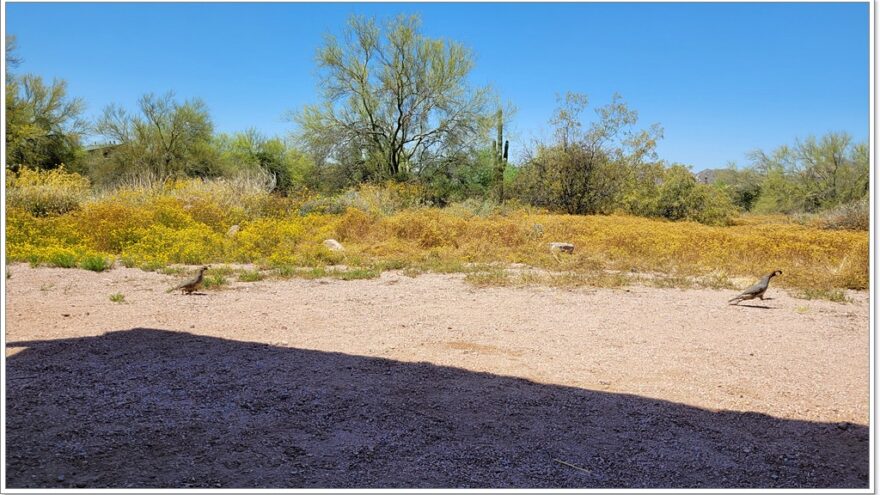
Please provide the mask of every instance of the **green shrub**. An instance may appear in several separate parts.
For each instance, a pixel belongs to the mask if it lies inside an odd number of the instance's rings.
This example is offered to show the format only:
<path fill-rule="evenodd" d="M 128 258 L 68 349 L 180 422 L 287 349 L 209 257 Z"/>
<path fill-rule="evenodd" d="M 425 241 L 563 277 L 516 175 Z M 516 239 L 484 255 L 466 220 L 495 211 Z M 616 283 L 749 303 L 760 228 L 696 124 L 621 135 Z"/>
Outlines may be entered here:
<path fill-rule="evenodd" d="M 51 253 L 47 259 L 48 263 L 52 266 L 64 268 L 72 268 L 77 266 L 77 257 L 75 253 L 67 250 L 59 249 Z"/>
<path fill-rule="evenodd" d="M 374 268 L 357 268 L 343 271 L 330 271 L 326 273 L 334 278 L 348 281 L 352 280 L 369 279 L 378 278 L 381 274 L 381 270 Z"/>
<path fill-rule="evenodd" d="M 258 270 L 246 270 L 238 273 L 238 280 L 242 282 L 254 282 L 263 280 L 265 278 L 263 274 Z"/>
<path fill-rule="evenodd" d="M 228 284 L 228 281 L 224 275 L 220 273 L 212 273 L 204 277 L 203 284 L 206 289 L 210 289 L 215 290 L 220 288 Z"/>
<path fill-rule="evenodd" d="M 109 269 L 112 265 L 112 260 L 102 255 L 86 255 L 80 260 L 79 264 L 80 268 L 92 271 L 99 272 Z"/>

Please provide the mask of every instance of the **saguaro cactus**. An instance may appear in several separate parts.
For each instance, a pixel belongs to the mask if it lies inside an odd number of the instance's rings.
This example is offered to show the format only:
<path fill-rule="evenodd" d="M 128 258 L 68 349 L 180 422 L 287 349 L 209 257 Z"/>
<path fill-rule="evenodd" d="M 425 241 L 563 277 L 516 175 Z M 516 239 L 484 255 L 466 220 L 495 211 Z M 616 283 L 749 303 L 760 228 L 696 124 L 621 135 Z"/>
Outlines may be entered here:
<path fill-rule="evenodd" d="M 509 141 L 503 141 L 503 111 L 499 109 L 496 114 L 497 124 L 497 140 L 493 140 L 493 151 L 494 173 L 493 180 L 497 198 L 500 203 L 504 200 L 504 185 L 503 187 L 504 174 L 508 161 Z M 502 141 L 504 143 L 503 150 L 501 145 Z"/>

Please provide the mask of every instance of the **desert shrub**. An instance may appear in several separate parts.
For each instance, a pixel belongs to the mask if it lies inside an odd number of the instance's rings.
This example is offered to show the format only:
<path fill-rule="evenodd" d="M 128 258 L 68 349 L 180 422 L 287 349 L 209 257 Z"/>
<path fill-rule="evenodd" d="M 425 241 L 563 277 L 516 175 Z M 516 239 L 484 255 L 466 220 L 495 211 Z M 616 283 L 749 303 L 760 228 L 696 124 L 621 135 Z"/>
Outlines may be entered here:
<path fill-rule="evenodd" d="M 203 285 L 206 289 L 211 290 L 218 290 L 227 285 L 228 285 L 228 280 L 223 273 L 208 273 L 203 280 Z"/>
<path fill-rule="evenodd" d="M 396 237 L 405 240 L 415 241 L 423 248 L 435 247 L 450 244 L 455 244 L 460 234 L 465 228 L 465 220 L 442 214 L 441 210 L 435 209 L 417 209 L 403 212 L 393 216 L 385 218 L 383 222 Z"/>
<path fill-rule="evenodd" d="M 79 267 L 90 271 L 101 272 L 109 269 L 112 265 L 112 260 L 105 256 L 97 254 L 90 254 L 82 257 L 79 263 Z"/>
<path fill-rule="evenodd" d="M 48 249 L 43 260 L 51 266 L 66 268 L 74 268 L 77 264 L 77 257 L 76 253 L 69 249 L 61 248 Z"/>
<path fill-rule="evenodd" d="M 75 210 L 89 196 L 90 188 L 88 179 L 78 174 L 65 171 L 63 167 L 50 170 L 38 170 L 26 168 L 21 168 L 16 174 L 8 171 L 6 181 L 7 207 L 20 208 L 36 216 L 59 215 Z"/>
<path fill-rule="evenodd" d="M 235 237 L 233 256 L 237 261 L 250 262 L 270 258 L 274 254 L 280 252 L 293 253 L 297 245 L 305 234 L 305 229 L 301 222 L 295 219 L 285 220 L 270 218 L 261 218 L 242 225 L 241 229 Z"/>
<path fill-rule="evenodd" d="M 111 260 L 99 254 L 88 250 L 80 246 L 71 247 L 54 245 L 46 246 L 40 246 L 26 245 L 16 253 L 15 258 L 9 258 L 14 261 L 26 261 L 35 266 L 43 265 L 64 268 L 72 268 L 79 267 L 95 271 L 102 271 L 109 268 L 112 264 Z"/>
<path fill-rule="evenodd" d="M 265 278 L 263 274 L 258 270 L 243 270 L 238 275 L 238 280 L 242 282 L 254 282 L 263 280 Z"/>
<path fill-rule="evenodd" d="M 361 210 L 349 208 L 339 219 L 336 223 L 336 234 L 337 239 L 343 241 L 364 240 L 374 231 L 377 218 L 369 215 Z"/>
<path fill-rule="evenodd" d="M 698 223 L 687 218 L 702 213 L 684 208 L 684 219 L 678 221 L 622 215 L 575 215 L 551 214 L 510 204 L 495 206 L 474 200 L 444 208 L 415 207 L 383 215 L 381 207 L 347 208 L 340 214 L 315 213 L 300 215 L 301 198 L 287 198 L 245 190 L 240 198 L 224 196 L 234 192 L 229 184 L 194 181 L 169 181 L 155 189 L 105 191 L 100 197 L 83 203 L 79 209 L 60 215 L 38 216 L 20 207 L 7 208 L 6 259 L 58 266 L 86 266 L 88 257 L 118 258 L 125 264 L 154 270 L 173 263 L 192 264 L 240 261 L 287 269 L 307 267 L 322 267 L 342 263 L 353 268 L 368 270 L 400 269 L 413 271 L 470 272 L 475 264 L 521 263 L 551 271 L 585 274 L 607 270 L 663 273 L 670 280 L 710 277 L 712 273 L 724 273 L 726 277 L 754 277 L 779 268 L 785 273 L 775 282 L 784 287 L 824 290 L 868 287 L 868 236 L 865 230 L 828 231 L 813 220 L 800 224 L 788 216 L 741 216 L 730 226 L 711 225 L 711 207 Z M 550 241 L 572 242 L 577 246 L 573 255 L 555 256 L 546 247 Z M 321 242 L 334 237 L 345 244 L 345 252 L 330 251 Z M 226 237 L 227 226 L 233 222 L 241 226 L 236 236 Z"/>
<path fill-rule="evenodd" d="M 673 220 L 691 220 L 710 225 L 727 225 L 737 210 L 728 195 L 716 187 L 697 183 L 693 174 L 684 166 L 677 165 L 671 167 L 664 172 L 664 176 L 657 192 L 654 215 Z"/>
<path fill-rule="evenodd" d="M 128 266 L 135 266 L 148 269 L 153 269 L 173 263 L 188 264 L 202 264 L 223 261 L 227 249 L 228 239 L 202 224 L 196 224 L 183 228 L 178 229 L 155 223 L 140 233 L 139 240 L 123 249 L 121 259 Z"/>
<path fill-rule="evenodd" d="M 383 184 L 362 184 L 356 188 L 351 189 L 334 198 L 325 210 L 329 213 L 341 213 L 350 208 L 358 209 L 367 213 L 379 215 L 388 215 L 421 205 L 425 194 L 424 188 L 418 185 L 390 181 Z"/>
<path fill-rule="evenodd" d="M 867 231 L 870 226 L 870 211 L 869 198 L 865 197 L 864 199 L 844 204 L 821 213 L 816 220 L 816 224 L 822 228 L 829 229 L 835 229 L 858 230 Z"/>
<path fill-rule="evenodd" d="M 98 251 L 116 253 L 121 252 L 131 245 L 139 241 L 145 231 L 153 222 L 155 218 L 150 208 L 131 205 L 108 198 L 100 201 L 87 204 L 84 208 L 71 217 L 72 227 L 84 235 L 89 246 Z"/>

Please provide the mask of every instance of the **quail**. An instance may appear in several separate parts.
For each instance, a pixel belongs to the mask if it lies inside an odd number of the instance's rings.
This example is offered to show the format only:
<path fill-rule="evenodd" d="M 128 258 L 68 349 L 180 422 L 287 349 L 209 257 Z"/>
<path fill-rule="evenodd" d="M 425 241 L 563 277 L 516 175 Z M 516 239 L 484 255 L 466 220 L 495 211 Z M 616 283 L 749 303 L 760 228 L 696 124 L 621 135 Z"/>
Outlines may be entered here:
<path fill-rule="evenodd" d="M 208 266 L 202 266 L 195 277 L 173 288 L 169 291 L 180 290 L 185 294 L 190 294 L 200 288 L 203 282 L 204 277 L 204 273 L 208 268 Z"/>
<path fill-rule="evenodd" d="M 764 294 L 768 288 L 770 280 L 775 276 L 783 274 L 781 270 L 775 270 L 775 271 L 761 278 L 759 282 L 750 287 L 737 296 L 729 300 L 729 304 L 738 304 L 742 301 L 757 298 L 763 299 Z"/>

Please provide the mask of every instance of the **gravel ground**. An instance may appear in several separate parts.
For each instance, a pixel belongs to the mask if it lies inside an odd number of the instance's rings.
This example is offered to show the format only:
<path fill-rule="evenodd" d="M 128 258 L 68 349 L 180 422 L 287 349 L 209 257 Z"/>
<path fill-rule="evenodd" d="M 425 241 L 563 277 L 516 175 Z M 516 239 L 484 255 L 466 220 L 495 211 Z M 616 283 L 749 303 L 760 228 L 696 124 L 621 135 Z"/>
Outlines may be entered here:
<path fill-rule="evenodd" d="M 459 275 L 424 275 L 412 279 L 394 271 L 372 281 L 300 280 L 235 283 L 226 289 L 188 296 L 164 292 L 179 278 L 122 268 L 103 273 L 13 265 L 6 283 L 7 487 L 868 487 L 869 340 L 868 293 L 855 291 L 849 304 L 795 299 L 771 286 L 769 300 L 728 307 L 731 291 L 659 289 L 639 287 L 624 289 L 470 288 Z M 124 303 L 110 302 L 113 293 L 124 293 Z"/>

